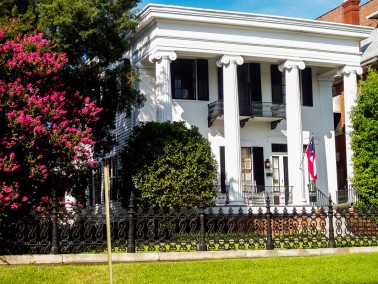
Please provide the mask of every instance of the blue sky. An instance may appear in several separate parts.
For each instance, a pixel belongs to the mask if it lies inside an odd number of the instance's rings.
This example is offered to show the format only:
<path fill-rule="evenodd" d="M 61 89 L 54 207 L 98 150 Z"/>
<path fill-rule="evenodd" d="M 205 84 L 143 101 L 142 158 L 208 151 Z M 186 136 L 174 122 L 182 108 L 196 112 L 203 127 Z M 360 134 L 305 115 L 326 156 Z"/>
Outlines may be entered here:
<path fill-rule="evenodd" d="M 293 17 L 310 19 L 314 19 L 330 10 L 335 8 L 341 4 L 344 0 L 142 0 L 139 7 L 142 8 L 150 3 L 184 6 L 202 8 L 246 12 Z M 362 0 L 361 4 L 368 2 L 368 0 Z"/>

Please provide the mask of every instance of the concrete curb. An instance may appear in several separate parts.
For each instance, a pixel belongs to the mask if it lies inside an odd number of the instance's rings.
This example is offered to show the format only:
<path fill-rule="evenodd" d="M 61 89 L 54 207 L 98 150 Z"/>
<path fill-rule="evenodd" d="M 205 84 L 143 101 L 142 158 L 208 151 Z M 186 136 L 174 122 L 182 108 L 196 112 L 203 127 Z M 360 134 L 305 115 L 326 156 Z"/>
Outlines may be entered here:
<path fill-rule="evenodd" d="M 351 248 L 332 248 L 310 249 L 288 250 L 246 250 L 224 251 L 189 252 L 162 252 L 140 253 L 129 254 L 127 253 L 117 253 L 112 255 L 113 263 L 145 262 L 168 261 L 184 261 L 205 260 L 228 259 L 257 258 L 280 257 L 300 257 L 343 254 L 360 253 L 378 253 L 378 247 L 355 247 Z M 40 264 L 103 264 L 108 262 L 108 258 L 107 254 L 59 254 L 57 255 L 6 255 L 0 256 L 0 265 Z"/>

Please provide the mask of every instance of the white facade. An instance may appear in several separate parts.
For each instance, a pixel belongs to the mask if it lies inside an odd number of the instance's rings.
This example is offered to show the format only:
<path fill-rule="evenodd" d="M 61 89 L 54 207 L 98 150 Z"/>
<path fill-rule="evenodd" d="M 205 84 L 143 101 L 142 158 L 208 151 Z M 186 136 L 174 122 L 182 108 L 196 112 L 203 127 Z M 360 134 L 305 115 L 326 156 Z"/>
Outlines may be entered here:
<path fill-rule="evenodd" d="M 141 23 L 136 32 L 129 55 L 132 63 L 140 69 L 140 89 L 147 99 L 144 106 L 138 113 L 138 121 L 185 121 L 188 125 L 195 125 L 210 142 L 219 166 L 223 165 L 225 170 L 225 182 L 229 188 L 230 203 L 243 204 L 243 185 L 248 181 L 258 181 L 261 190 L 272 190 L 276 187 L 289 186 L 292 190 L 291 203 L 295 205 L 309 204 L 307 160 L 302 154 L 312 134 L 315 139 L 318 175 L 316 186 L 326 195 L 331 194 L 334 201 L 337 188 L 335 147 L 332 102 L 332 80 L 338 72 L 353 80 L 357 71 L 361 55 L 359 41 L 368 37 L 372 29 L 364 27 L 273 16 L 189 8 L 161 5 L 148 5 L 140 14 Z M 180 69 L 181 59 L 191 59 L 193 70 L 196 74 L 194 83 L 197 88 L 193 97 L 189 99 L 175 95 L 177 85 L 181 80 L 172 80 L 172 62 L 178 62 L 175 66 Z M 199 63 L 195 60 L 205 60 L 207 64 L 208 99 L 199 98 Z M 304 88 L 302 70 L 310 70 L 311 103 L 306 105 L 301 98 Z M 282 102 L 278 103 L 273 98 L 273 81 L 278 71 L 282 76 Z M 258 82 L 257 99 L 244 94 L 241 98 L 238 82 L 247 82 L 248 92 L 255 92 L 249 78 Z M 209 104 L 223 106 L 220 115 L 212 118 L 209 124 Z M 351 82 L 345 92 L 350 93 L 350 103 L 352 105 L 357 86 Z M 274 110 L 280 103 L 287 112 L 284 117 L 274 115 Z M 240 77 L 242 65 L 248 77 L 253 67 L 259 74 L 245 79 Z M 287 203 L 282 196 L 274 203 L 280 205 Z M 259 114 L 251 113 L 252 105 L 260 108 Z M 268 158 L 273 167 L 266 169 L 263 164 Z M 238 107 L 247 103 L 247 114 Z M 223 99 L 218 93 L 223 88 Z M 222 156 L 222 146 L 224 150 L 224 160 Z M 221 75 L 224 81 L 219 84 Z"/>

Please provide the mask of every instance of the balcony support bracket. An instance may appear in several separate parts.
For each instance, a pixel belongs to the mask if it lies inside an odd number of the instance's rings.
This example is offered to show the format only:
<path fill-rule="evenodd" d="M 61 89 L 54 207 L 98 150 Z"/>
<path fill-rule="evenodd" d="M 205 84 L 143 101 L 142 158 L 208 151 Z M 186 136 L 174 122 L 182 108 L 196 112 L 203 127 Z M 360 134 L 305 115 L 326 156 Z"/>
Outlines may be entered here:
<path fill-rule="evenodd" d="M 240 127 L 243 128 L 244 128 L 245 124 L 247 123 L 250 118 L 248 118 L 240 120 Z"/>
<path fill-rule="evenodd" d="M 274 130 L 277 126 L 283 119 L 278 119 L 280 120 L 272 121 L 271 124 L 271 130 Z"/>

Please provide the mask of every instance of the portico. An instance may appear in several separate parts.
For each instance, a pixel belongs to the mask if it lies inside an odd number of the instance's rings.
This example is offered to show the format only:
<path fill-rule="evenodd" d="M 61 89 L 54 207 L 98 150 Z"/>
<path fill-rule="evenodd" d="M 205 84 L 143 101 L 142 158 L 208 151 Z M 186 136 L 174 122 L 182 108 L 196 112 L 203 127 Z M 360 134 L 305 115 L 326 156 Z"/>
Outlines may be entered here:
<path fill-rule="evenodd" d="M 344 78 L 345 90 L 349 102 L 345 104 L 351 109 L 357 91 L 356 78 L 360 56 L 359 41 L 369 36 L 370 28 L 281 17 L 251 14 L 159 5 L 148 5 L 141 13 L 142 22 L 138 29 L 130 53 L 131 61 L 139 66 L 142 74 L 140 88 L 147 98 L 147 104 L 140 111 L 139 120 L 177 121 L 183 120 L 189 125 L 196 125 L 202 134 L 208 138 L 219 165 L 219 182 L 222 192 L 227 192 L 231 204 L 245 203 L 245 184 L 254 185 L 256 193 L 265 192 L 277 197 L 277 205 L 288 203 L 295 205 L 309 204 L 307 163 L 302 154 L 312 134 L 316 147 L 319 177 L 316 186 L 325 195 L 336 195 L 336 162 L 332 105 L 332 81 L 338 70 Z M 143 70 L 155 70 L 153 80 L 150 73 Z M 272 162 L 271 168 L 265 165 L 265 161 Z M 155 109 L 156 113 L 151 115 L 151 109 Z M 154 81 L 153 85 L 143 83 Z"/>

